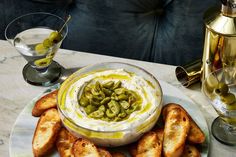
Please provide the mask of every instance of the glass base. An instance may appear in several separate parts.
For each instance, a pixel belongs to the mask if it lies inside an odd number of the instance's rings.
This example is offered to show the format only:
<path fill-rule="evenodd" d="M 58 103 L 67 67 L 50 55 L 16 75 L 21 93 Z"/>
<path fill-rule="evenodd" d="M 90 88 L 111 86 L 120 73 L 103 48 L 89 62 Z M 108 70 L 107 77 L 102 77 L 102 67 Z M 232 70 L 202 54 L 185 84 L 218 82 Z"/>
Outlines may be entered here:
<path fill-rule="evenodd" d="M 54 82 L 58 80 L 61 74 L 61 67 L 57 62 L 53 61 L 49 66 L 47 70 L 45 72 L 41 73 L 37 70 L 33 68 L 30 64 L 26 64 L 24 68 L 23 69 L 23 76 L 27 83 L 38 86 L 49 86 L 53 85 Z"/>
<path fill-rule="evenodd" d="M 227 145 L 235 146 L 236 144 L 236 126 L 234 127 L 233 127 L 226 123 L 219 117 L 217 117 L 213 122 L 211 128 L 212 133 L 215 138 L 220 142 Z"/>

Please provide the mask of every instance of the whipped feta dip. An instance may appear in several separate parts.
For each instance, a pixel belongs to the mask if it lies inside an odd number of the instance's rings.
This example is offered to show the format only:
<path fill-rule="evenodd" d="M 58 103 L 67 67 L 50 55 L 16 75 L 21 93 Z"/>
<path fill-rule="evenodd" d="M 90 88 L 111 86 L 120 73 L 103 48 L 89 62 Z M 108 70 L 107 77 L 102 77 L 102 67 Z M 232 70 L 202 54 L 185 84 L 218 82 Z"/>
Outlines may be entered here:
<path fill-rule="evenodd" d="M 79 77 L 70 84 L 70 86 L 65 94 L 65 98 L 64 103 L 60 104 L 60 107 L 63 111 L 64 115 L 74 123 L 80 127 L 94 131 L 103 131 L 107 132 L 127 130 L 131 130 L 138 131 L 146 128 L 144 124 L 150 117 L 152 115 L 160 116 L 159 115 L 161 108 L 161 89 L 153 85 L 150 81 L 146 80 L 141 76 L 139 76 L 134 73 L 129 72 L 123 69 L 114 69 L 110 70 L 106 70 L 94 71 L 83 75 Z M 130 114 L 128 118 L 124 120 L 116 122 L 110 121 L 105 121 L 97 119 L 90 118 L 83 110 L 79 104 L 78 100 L 78 96 L 81 91 L 86 84 L 92 81 L 97 82 L 104 83 L 111 81 L 117 82 L 120 81 L 122 82 L 122 86 L 130 90 L 136 91 L 142 99 L 141 109 Z M 152 121 L 148 121 L 148 123 L 152 123 Z"/>

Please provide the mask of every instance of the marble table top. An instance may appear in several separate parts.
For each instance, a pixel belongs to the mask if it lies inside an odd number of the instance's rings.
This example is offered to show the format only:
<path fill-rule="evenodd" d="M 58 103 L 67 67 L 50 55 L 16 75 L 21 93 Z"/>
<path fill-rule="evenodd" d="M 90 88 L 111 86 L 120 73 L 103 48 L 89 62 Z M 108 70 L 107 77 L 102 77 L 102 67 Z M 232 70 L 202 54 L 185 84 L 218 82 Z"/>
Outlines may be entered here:
<path fill-rule="evenodd" d="M 0 157 L 5 157 L 9 156 L 9 139 L 11 130 L 16 119 L 27 103 L 31 101 L 35 97 L 47 89 L 46 87 L 33 86 L 25 82 L 22 75 L 22 70 L 25 64 L 27 63 L 21 55 L 6 41 L 0 39 Z M 114 61 L 125 62 L 139 66 L 145 69 L 151 73 L 157 78 L 161 80 L 165 81 L 173 85 L 179 89 L 183 92 L 196 103 L 203 114 L 208 124 L 209 129 L 213 120 L 217 117 L 216 112 L 203 95 L 200 90 L 200 84 L 197 84 L 189 88 L 182 87 L 175 77 L 174 70 L 175 72 L 175 66 L 147 62 L 113 57 L 93 54 L 89 53 L 80 52 L 69 50 L 60 49 L 56 56 L 54 60 L 56 61 L 69 71 L 74 71 L 77 69 L 87 65 L 102 62 Z M 236 152 L 236 147 L 232 147 L 224 145 L 220 143 L 211 135 L 211 140 L 210 151 L 209 156 L 214 157 L 231 157 L 235 156 Z"/>

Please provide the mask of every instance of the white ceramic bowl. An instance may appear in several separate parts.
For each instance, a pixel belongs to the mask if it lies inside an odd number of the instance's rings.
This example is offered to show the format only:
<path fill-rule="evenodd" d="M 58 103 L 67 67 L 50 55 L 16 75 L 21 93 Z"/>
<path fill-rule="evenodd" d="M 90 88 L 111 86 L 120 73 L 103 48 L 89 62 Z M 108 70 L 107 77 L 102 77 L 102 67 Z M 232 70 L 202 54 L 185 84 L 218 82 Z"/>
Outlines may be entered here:
<path fill-rule="evenodd" d="M 158 81 L 155 77 L 143 69 L 139 67 L 132 65 L 124 63 L 112 62 L 107 62 L 93 65 L 85 67 L 79 70 L 70 76 L 61 86 L 58 95 L 58 109 L 63 123 L 66 128 L 73 134 L 78 137 L 83 137 L 89 139 L 97 145 L 102 146 L 106 146 L 111 147 L 125 145 L 138 140 L 141 135 L 146 132 L 150 130 L 156 123 L 160 115 L 162 104 L 163 95 L 162 90 Z M 118 69 L 122 69 L 139 77 L 144 79 L 144 85 L 143 86 L 147 85 L 151 90 L 154 95 L 152 99 L 151 103 L 142 105 L 141 109 L 132 113 L 128 119 L 121 122 L 110 122 L 89 118 L 85 115 L 81 116 L 79 107 L 78 102 L 75 98 L 78 93 L 76 94 L 77 82 L 82 79 L 97 72 L 109 70 L 116 70 Z M 68 107 L 71 103 L 73 107 Z M 141 88 L 146 88 L 141 85 L 140 89 Z M 151 98 L 150 94 L 147 96 Z"/>

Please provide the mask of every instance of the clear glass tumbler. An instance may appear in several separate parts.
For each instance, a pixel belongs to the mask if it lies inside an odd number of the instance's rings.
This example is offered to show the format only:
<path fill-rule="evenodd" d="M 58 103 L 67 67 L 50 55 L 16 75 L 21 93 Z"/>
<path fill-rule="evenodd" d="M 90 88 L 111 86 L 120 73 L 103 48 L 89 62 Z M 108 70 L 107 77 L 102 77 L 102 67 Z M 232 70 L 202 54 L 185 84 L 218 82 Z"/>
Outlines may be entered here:
<path fill-rule="evenodd" d="M 23 69 L 23 76 L 25 80 L 29 83 L 34 85 L 45 86 L 49 86 L 53 84 L 60 77 L 61 71 L 61 66 L 57 62 L 53 61 L 55 55 L 62 43 L 67 34 L 68 30 L 67 23 L 66 25 L 65 20 L 58 16 L 50 13 L 40 12 L 31 13 L 18 17 L 8 24 L 5 30 L 5 37 L 28 62 Z"/>
<path fill-rule="evenodd" d="M 221 69 L 220 69 L 209 74 L 204 81 L 202 85 L 202 90 L 205 95 L 213 106 L 219 116 L 213 122 L 211 128 L 212 133 L 215 138 L 219 141 L 225 144 L 230 145 L 236 145 L 236 97 L 235 99 L 236 93 L 236 67 L 226 67 Z"/>

